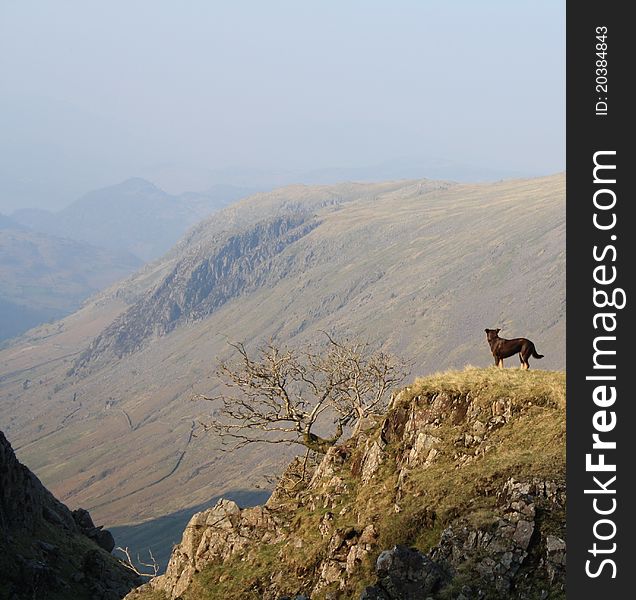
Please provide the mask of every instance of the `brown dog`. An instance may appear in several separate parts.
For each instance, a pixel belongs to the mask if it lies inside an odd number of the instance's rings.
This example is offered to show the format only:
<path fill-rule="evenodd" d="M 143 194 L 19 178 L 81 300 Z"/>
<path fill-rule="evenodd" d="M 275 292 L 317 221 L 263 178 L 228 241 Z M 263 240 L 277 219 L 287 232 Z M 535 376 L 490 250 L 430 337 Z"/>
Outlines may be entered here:
<path fill-rule="evenodd" d="M 517 338 L 508 340 L 499 337 L 498 334 L 502 329 L 485 329 L 487 339 L 495 361 L 496 366 L 503 368 L 503 359 L 518 353 L 521 361 L 521 368 L 525 369 L 529 369 L 529 365 L 528 358 L 531 356 L 538 359 L 543 358 L 543 355 L 538 354 L 533 342 L 525 338 Z"/>

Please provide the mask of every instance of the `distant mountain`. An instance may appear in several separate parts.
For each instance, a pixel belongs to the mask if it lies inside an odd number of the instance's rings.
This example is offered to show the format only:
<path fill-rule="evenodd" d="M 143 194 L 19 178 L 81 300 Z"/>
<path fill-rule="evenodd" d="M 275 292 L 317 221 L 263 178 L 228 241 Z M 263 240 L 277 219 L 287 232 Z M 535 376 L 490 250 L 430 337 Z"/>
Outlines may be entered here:
<path fill-rule="evenodd" d="M 34 208 L 24 208 L 14 212 L 11 217 L 7 217 L 10 223 L 20 226 L 25 229 L 29 229 L 37 231 L 50 233 L 54 226 L 55 217 L 53 213 L 46 210 Z"/>
<path fill-rule="evenodd" d="M 129 274 L 141 265 L 141 260 L 125 252 L 100 249 L 85 243 L 34 232 L 20 225 L 12 226 L 10 220 L 2 219 L 0 227 L 0 341 L 13 337 L 43 322 L 60 318 L 76 310 L 87 297 Z"/>
<path fill-rule="evenodd" d="M 477 185 L 421 180 L 312 186 L 296 185 L 254 195 L 215 214 L 190 230 L 166 255 L 88 301 L 80 310 L 56 324 L 42 326 L 0 351 L 0 421 L 15 441 L 18 454 L 65 502 L 89 508 L 100 521 L 127 526 L 205 503 L 223 493 L 269 489 L 271 477 L 290 457 L 279 448 L 250 448 L 223 454 L 214 436 L 197 434 L 197 421 L 215 406 L 190 400 L 197 391 L 215 395 L 215 366 L 231 354 L 227 341 L 244 341 L 250 349 L 270 338 L 297 348 L 317 339 L 321 330 L 352 339 L 364 339 L 411 360 L 413 376 L 466 365 L 487 366 L 493 362 L 483 329 L 501 326 L 504 337 L 529 336 L 544 356 L 532 369 L 563 369 L 565 364 L 565 177 L 561 175 Z"/>
<path fill-rule="evenodd" d="M 145 262 L 155 259 L 167 251 L 191 226 L 227 204 L 249 194 L 252 190 L 245 188 L 226 185 L 219 185 L 201 193 L 189 193 L 178 196 L 170 195 L 144 179 L 133 178 L 116 185 L 87 193 L 63 210 L 55 213 L 37 209 L 22 209 L 13 213 L 12 219 L 34 230 L 89 243 L 106 249 L 129 252 Z"/>

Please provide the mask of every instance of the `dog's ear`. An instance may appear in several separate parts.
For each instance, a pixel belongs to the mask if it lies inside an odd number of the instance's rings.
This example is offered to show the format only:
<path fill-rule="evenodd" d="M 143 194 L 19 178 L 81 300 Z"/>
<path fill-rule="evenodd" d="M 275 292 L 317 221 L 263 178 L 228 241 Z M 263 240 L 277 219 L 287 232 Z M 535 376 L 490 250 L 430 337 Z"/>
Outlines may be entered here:
<path fill-rule="evenodd" d="M 498 328 L 495 330 L 497 334 L 502 330 L 499 328 Z"/>
<path fill-rule="evenodd" d="M 489 329 L 487 328 L 484 330 L 487 334 L 489 331 Z"/>

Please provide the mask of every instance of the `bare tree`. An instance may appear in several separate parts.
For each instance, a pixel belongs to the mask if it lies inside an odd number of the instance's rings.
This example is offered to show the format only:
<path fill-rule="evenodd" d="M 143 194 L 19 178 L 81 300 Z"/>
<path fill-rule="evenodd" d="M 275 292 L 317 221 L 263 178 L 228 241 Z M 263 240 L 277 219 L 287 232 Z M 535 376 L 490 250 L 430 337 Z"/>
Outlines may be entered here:
<path fill-rule="evenodd" d="M 231 344 L 238 354 L 238 361 L 231 365 L 223 363 L 217 371 L 226 392 L 212 398 L 201 394 L 195 398 L 217 401 L 221 406 L 203 426 L 207 430 L 214 430 L 225 443 L 233 442 L 232 450 L 254 442 L 300 444 L 315 452 L 324 453 L 342 437 L 347 426 L 351 426 L 368 415 L 381 412 L 386 408 L 387 392 L 405 378 L 406 372 L 404 364 L 393 356 L 383 352 L 371 352 L 368 344 L 358 343 L 353 344 L 341 343 L 326 334 L 326 347 L 300 352 L 285 348 L 280 348 L 271 342 L 259 350 L 255 358 L 250 355 L 242 343 Z M 329 432 L 318 436 L 316 429 Z"/>
<path fill-rule="evenodd" d="M 125 558 L 123 559 L 118 559 L 120 563 L 137 575 L 143 577 L 153 578 L 157 576 L 159 571 L 159 567 L 151 550 L 152 549 L 148 549 L 149 557 L 150 562 L 142 562 L 138 553 L 137 560 L 138 564 L 152 570 L 147 572 L 140 571 L 131 558 L 128 547 L 123 548 L 118 546 L 115 550 L 122 552 Z"/>

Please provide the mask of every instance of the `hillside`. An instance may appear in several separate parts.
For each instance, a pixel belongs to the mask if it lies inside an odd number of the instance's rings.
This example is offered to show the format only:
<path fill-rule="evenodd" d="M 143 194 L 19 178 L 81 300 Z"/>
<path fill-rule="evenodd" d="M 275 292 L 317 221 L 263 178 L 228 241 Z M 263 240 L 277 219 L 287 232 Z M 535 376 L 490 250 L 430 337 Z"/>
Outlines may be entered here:
<path fill-rule="evenodd" d="M 23 209 L 16 211 L 10 218 L 0 214 L 0 341 L 13 337 L 44 322 L 56 320 L 76 310 L 85 299 L 138 269 L 142 263 L 160 257 L 193 225 L 227 204 L 249 193 L 250 189 L 233 186 L 216 186 L 202 193 L 188 193 L 177 196 L 167 194 L 149 182 L 136 178 L 85 195 L 63 210 L 54 213 L 45 210 Z"/>
<path fill-rule="evenodd" d="M 72 512 L 49 492 L 29 469 L 18 462 L 12 449 L 4 434 L 0 431 L 0 600 L 30 600 L 34 599 L 61 600 L 72 598 L 79 600 L 118 600 L 135 585 L 139 585 L 142 580 L 110 555 L 115 541 L 108 531 L 94 526 L 89 514 L 82 510 Z"/>
<path fill-rule="evenodd" d="M 99 248 L 86 243 L 35 232 L 8 221 L 0 225 L 0 341 L 13 337 L 43 322 L 58 319 L 76 310 L 86 298 L 139 268 L 141 262 L 133 256 L 122 251 Z"/>
<path fill-rule="evenodd" d="M 444 373 L 418 380 L 395 396 L 386 415 L 366 423 L 366 427 L 343 444 L 331 448 L 321 460 L 305 462 L 299 457 L 288 466 L 267 504 L 246 510 L 227 500 L 193 516 L 171 558 L 166 573 L 125 597 L 129 600 L 201 600 L 276 600 L 282 598 L 388 600 L 535 598 L 565 598 L 565 377 L 563 372 L 501 371 L 493 367 Z"/>
<path fill-rule="evenodd" d="M 55 213 L 38 209 L 21 209 L 12 214 L 12 219 L 36 231 L 72 239 L 112 250 L 124 250 L 144 262 L 156 259 L 166 252 L 189 228 L 218 209 L 249 194 L 251 189 L 229 186 L 217 186 L 203 193 L 189 193 L 178 196 L 168 194 L 148 181 L 140 178 L 132 178 L 121 183 L 87 193 L 62 210 Z"/>
<path fill-rule="evenodd" d="M 155 519 L 233 492 L 254 492 L 271 489 L 270 476 L 284 466 L 292 454 L 249 448 L 233 454 L 220 453 L 215 439 L 197 433 L 197 421 L 210 410 L 209 404 L 189 401 L 196 392 L 214 393 L 216 363 L 229 355 L 228 340 L 245 342 L 251 347 L 269 339 L 303 348 L 324 330 L 355 339 L 368 339 L 375 345 L 413 360 L 413 372 L 424 373 L 471 364 L 486 366 L 492 362 L 483 329 L 501 326 L 503 336 L 528 335 L 545 358 L 532 364 L 532 368 L 559 369 L 564 368 L 565 258 L 564 175 L 543 178 L 474 185 L 423 180 L 325 186 L 293 186 L 253 196 L 229 207 L 197 226 L 162 258 L 92 299 L 78 312 L 53 325 L 39 327 L 0 352 L 0 420 L 15 442 L 19 456 L 68 504 L 87 506 L 100 520 L 119 525 Z"/>

